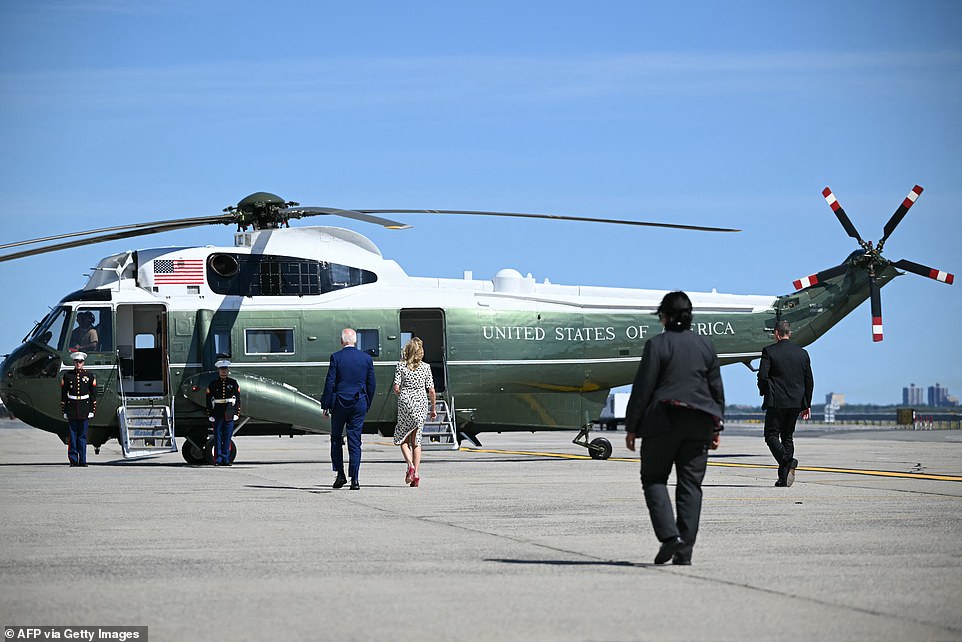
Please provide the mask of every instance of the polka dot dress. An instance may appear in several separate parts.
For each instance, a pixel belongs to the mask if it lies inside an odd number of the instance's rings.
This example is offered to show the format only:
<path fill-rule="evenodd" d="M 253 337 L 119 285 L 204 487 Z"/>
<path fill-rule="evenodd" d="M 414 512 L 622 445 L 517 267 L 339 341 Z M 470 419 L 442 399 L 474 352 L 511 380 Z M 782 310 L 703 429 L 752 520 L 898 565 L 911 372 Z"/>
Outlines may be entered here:
<path fill-rule="evenodd" d="M 398 419 L 394 435 L 394 445 L 400 445 L 412 431 L 416 430 L 415 445 L 421 445 L 422 429 L 428 413 L 428 401 L 427 390 L 434 390 L 434 384 L 430 366 L 426 363 L 422 362 L 416 370 L 411 371 L 403 361 L 398 363 L 395 376 L 394 383 L 400 390 L 398 401 Z"/>

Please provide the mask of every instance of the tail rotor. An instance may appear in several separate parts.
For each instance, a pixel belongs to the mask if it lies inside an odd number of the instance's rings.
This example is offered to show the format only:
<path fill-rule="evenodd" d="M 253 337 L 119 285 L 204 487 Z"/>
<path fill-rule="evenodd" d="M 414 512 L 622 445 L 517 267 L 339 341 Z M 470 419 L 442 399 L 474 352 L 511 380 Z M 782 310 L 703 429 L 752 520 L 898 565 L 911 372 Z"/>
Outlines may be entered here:
<path fill-rule="evenodd" d="M 942 282 L 951 285 L 954 281 L 954 274 L 938 270 L 904 259 L 892 262 L 884 258 L 881 253 L 883 246 L 921 194 L 924 189 L 917 184 L 908 194 L 883 228 L 883 236 L 874 248 L 872 242 L 863 240 L 855 227 L 831 190 L 827 187 L 823 190 L 822 194 L 848 235 L 857 241 L 863 252 L 862 254 L 856 253 L 842 264 L 794 281 L 794 287 L 799 290 L 815 286 L 828 280 L 846 274 L 851 267 L 865 270 L 868 274 L 870 291 L 873 341 L 878 342 L 883 340 L 883 330 L 880 293 L 881 287 L 876 279 L 876 275 L 889 266 Z"/>

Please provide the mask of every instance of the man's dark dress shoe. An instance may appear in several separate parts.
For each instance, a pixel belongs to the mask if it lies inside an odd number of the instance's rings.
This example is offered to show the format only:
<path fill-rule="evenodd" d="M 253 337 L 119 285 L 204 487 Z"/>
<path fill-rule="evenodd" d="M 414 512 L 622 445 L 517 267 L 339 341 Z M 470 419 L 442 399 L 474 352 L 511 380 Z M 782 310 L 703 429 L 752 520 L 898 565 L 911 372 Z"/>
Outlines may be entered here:
<path fill-rule="evenodd" d="M 680 537 L 676 536 L 663 542 L 654 560 L 654 564 L 663 564 L 670 560 L 674 555 L 686 546 L 686 544 Z"/>
<path fill-rule="evenodd" d="M 794 484 L 796 473 L 796 469 L 798 465 L 798 459 L 793 459 L 788 467 L 788 471 L 786 476 L 785 485 L 790 487 Z"/>
<path fill-rule="evenodd" d="M 347 478 L 343 475 L 338 475 L 335 480 L 332 487 L 336 489 L 342 488 L 347 482 Z"/>
<path fill-rule="evenodd" d="M 672 558 L 672 563 L 675 565 L 691 565 L 692 549 L 694 548 L 690 545 L 687 545 L 675 553 Z"/>
<path fill-rule="evenodd" d="M 786 487 L 787 485 L 785 481 L 781 480 L 777 480 L 774 485 L 776 487 Z"/>
<path fill-rule="evenodd" d="M 360 486 L 358 482 L 352 479 L 351 482 L 350 486 L 350 490 L 359 490 Z"/>

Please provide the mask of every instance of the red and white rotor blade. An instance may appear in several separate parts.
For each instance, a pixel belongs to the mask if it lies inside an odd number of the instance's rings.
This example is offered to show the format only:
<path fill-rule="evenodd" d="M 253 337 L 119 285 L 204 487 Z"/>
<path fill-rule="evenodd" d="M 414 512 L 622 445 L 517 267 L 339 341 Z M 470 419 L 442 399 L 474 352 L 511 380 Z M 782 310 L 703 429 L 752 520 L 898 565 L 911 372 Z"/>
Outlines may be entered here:
<path fill-rule="evenodd" d="M 873 342 L 879 342 L 883 340 L 883 329 L 880 296 L 880 287 L 873 275 L 870 279 L 871 308 L 872 318 L 872 326 Z"/>
<path fill-rule="evenodd" d="M 822 192 L 825 199 L 850 237 L 856 239 L 863 247 L 865 243 L 862 239 L 842 207 L 828 186 Z"/>
<path fill-rule="evenodd" d="M 899 261 L 892 263 L 894 267 L 945 283 L 951 285 L 954 281 L 954 276 L 953 274 L 938 270 L 904 259 Z"/>
<path fill-rule="evenodd" d="M 895 229 L 924 190 L 921 186 L 915 185 L 884 227 L 883 230 L 883 236 L 878 245 L 881 246 Z"/>
<path fill-rule="evenodd" d="M 843 264 L 824 270 L 820 272 L 794 281 L 793 284 L 796 290 L 801 290 L 823 282 L 829 279 L 846 273 L 848 269 L 848 264 Z"/>

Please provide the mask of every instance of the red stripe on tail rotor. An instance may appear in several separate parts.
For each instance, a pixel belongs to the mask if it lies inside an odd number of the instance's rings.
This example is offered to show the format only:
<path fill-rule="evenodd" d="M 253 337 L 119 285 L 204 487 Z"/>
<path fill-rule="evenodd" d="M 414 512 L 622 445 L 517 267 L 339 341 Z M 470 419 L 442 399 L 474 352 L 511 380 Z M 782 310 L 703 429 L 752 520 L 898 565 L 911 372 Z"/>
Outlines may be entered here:
<path fill-rule="evenodd" d="M 831 191 L 827 186 L 822 192 L 823 196 L 834 212 L 836 211 L 841 207 L 834 195 Z"/>

